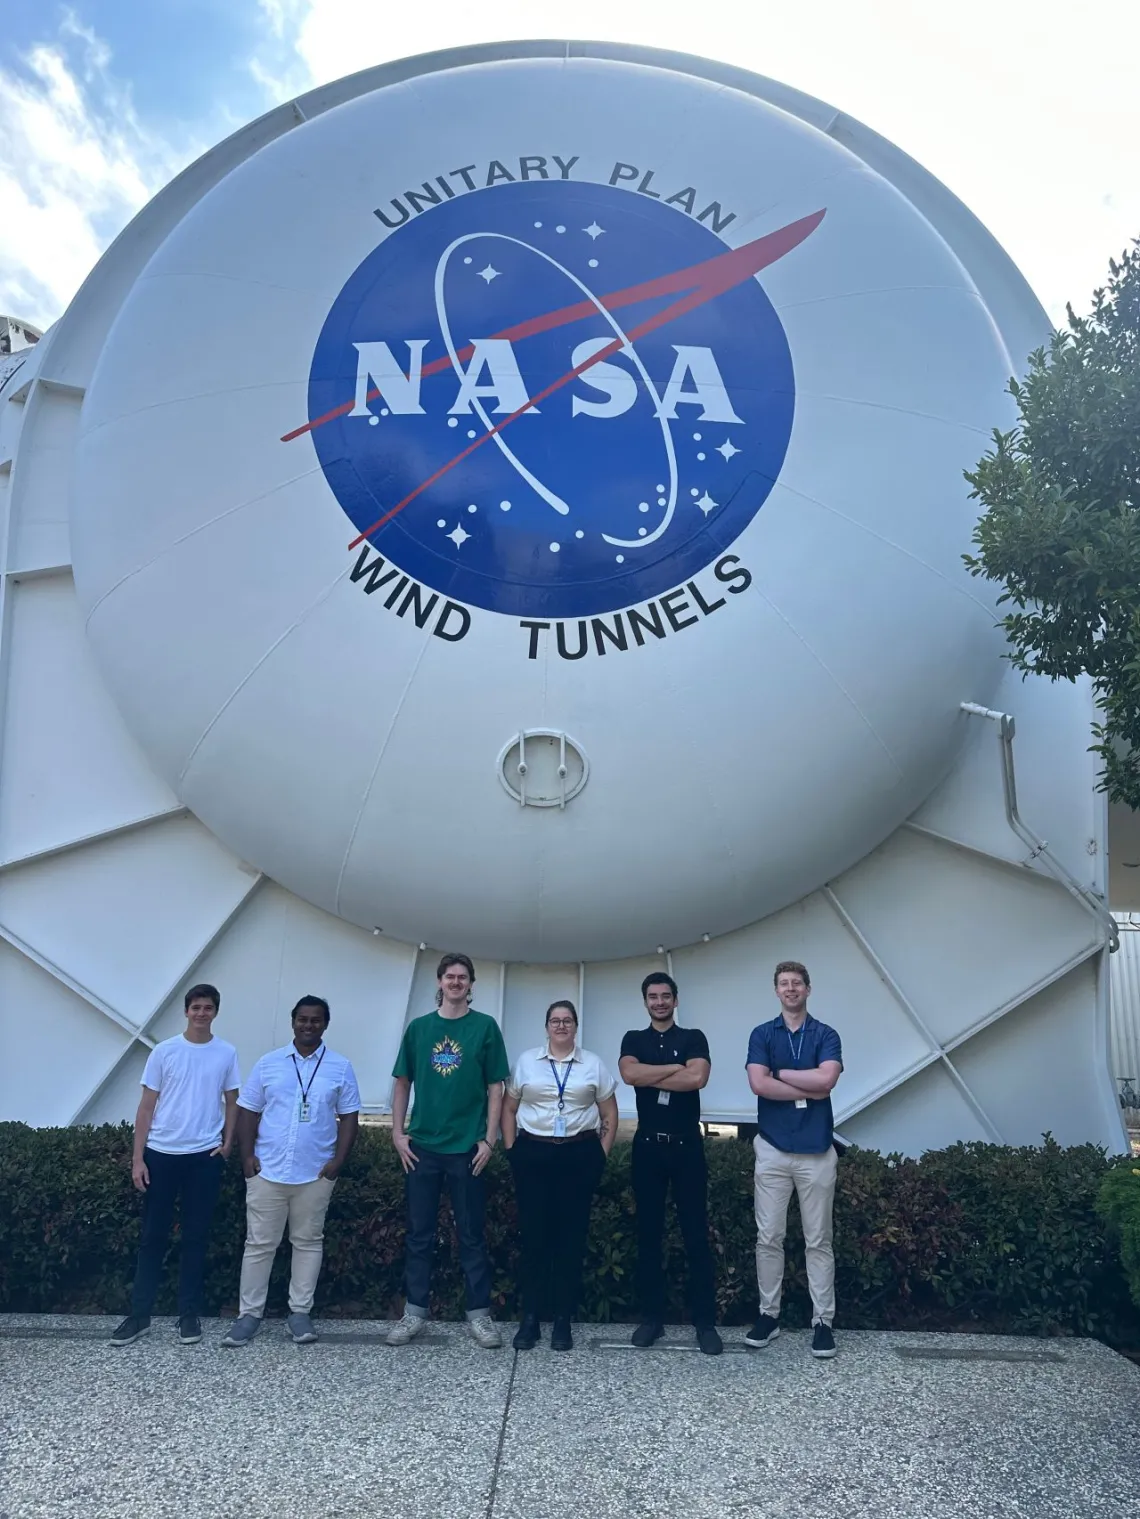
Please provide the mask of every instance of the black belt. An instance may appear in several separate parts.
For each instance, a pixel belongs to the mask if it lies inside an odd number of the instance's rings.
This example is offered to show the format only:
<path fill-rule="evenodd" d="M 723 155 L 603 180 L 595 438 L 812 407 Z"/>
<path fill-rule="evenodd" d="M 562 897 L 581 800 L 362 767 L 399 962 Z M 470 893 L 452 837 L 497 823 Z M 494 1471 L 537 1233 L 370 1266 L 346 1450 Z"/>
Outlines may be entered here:
<path fill-rule="evenodd" d="M 560 1145 L 589 1140 L 599 1140 L 599 1132 L 594 1129 L 587 1129 L 573 1135 L 563 1136 L 552 1136 L 538 1135 L 524 1129 L 520 1128 L 517 1137 L 540 1143 Z"/>
<path fill-rule="evenodd" d="M 683 1143 L 700 1141 L 703 1137 L 699 1130 L 695 1131 L 669 1132 L 643 1130 L 639 1128 L 636 1132 L 635 1139 L 656 1143 Z"/>

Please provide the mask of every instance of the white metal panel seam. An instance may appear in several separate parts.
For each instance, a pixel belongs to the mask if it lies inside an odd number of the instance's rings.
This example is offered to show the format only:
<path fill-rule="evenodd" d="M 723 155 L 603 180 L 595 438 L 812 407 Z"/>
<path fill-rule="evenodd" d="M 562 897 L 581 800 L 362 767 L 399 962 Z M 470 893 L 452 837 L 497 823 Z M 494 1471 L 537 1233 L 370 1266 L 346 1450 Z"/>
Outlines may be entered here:
<path fill-rule="evenodd" d="M 894 999 L 942 1063 L 951 1079 L 991 1139 L 997 1143 L 1004 1143 L 999 1128 L 990 1117 L 957 1068 L 949 1059 L 941 1043 L 934 1035 L 841 902 L 830 885 L 822 887 L 822 894 L 884 983 Z"/>
<path fill-rule="evenodd" d="M 188 964 L 172 982 L 139 1026 L 134 1038 L 152 1049 L 155 1042 L 147 1033 L 151 1025 L 174 995 L 191 977 L 196 968 L 232 925 L 266 878 L 259 873 L 231 910 L 196 952 Z M 132 1046 L 128 1045 L 97 1080 L 69 1121 L 73 1124 L 79 1122 L 83 1114 L 129 1055 Z"/>
<path fill-rule="evenodd" d="M 189 809 L 182 804 L 174 807 L 143 815 L 114 826 L 76 837 L 31 853 L 0 861 L 0 874 L 28 865 L 40 862 L 78 850 L 94 843 L 99 843 L 137 831 L 154 823 L 188 815 Z"/>
<path fill-rule="evenodd" d="M 178 778 L 179 788 L 183 785 L 198 752 L 214 728 L 245 687 L 260 671 L 282 645 L 335 591 L 338 585 L 350 574 L 352 566 L 348 566 L 323 590 L 307 606 L 273 642 L 252 666 L 222 703 L 192 747 Z"/>
<path fill-rule="evenodd" d="M 142 1033 L 142 1025 L 135 1025 L 123 1014 L 105 1002 L 92 991 L 34 948 L 0 922 L 0 937 L 14 949 L 94 1009 L 140 1042 L 153 1045 Z"/>
<path fill-rule="evenodd" d="M 429 630 L 425 635 L 380 743 L 376 759 L 362 794 L 338 872 L 334 902 L 336 915 L 341 915 L 341 899 L 344 880 L 363 817 L 369 801 L 382 763 L 433 635 Z"/>

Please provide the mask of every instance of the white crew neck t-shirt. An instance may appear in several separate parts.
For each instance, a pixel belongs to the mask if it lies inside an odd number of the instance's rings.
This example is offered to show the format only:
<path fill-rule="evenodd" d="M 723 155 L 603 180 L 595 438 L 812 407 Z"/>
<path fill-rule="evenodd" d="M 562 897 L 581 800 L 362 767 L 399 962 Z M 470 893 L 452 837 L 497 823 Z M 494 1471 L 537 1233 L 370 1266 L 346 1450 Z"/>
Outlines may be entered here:
<path fill-rule="evenodd" d="M 197 1044 L 180 1035 L 161 1042 L 149 1054 L 140 1084 L 159 1093 L 146 1146 L 165 1154 L 190 1154 L 215 1149 L 222 1141 L 225 1110 L 224 1093 L 241 1087 L 236 1048 L 215 1036 L 204 1044 Z"/>

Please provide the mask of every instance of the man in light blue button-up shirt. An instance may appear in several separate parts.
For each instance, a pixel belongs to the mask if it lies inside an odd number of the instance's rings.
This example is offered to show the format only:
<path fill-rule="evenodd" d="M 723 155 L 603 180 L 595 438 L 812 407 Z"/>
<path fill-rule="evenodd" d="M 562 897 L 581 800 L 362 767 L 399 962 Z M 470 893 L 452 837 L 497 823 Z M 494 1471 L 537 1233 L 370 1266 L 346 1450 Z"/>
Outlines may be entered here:
<path fill-rule="evenodd" d="M 221 1343 L 230 1347 L 248 1344 L 261 1325 L 275 1253 L 287 1223 L 292 1251 L 288 1327 L 295 1344 L 317 1340 L 310 1314 L 323 1256 L 323 1225 L 335 1182 L 357 1135 L 360 1105 L 358 1085 L 350 1062 L 322 1042 L 331 1017 L 326 1000 L 306 995 L 292 1011 L 293 1041 L 258 1060 L 238 1095 L 238 1141 L 247 1188 L 247 1234 L 241 1271 L 239 1316 Z"/>

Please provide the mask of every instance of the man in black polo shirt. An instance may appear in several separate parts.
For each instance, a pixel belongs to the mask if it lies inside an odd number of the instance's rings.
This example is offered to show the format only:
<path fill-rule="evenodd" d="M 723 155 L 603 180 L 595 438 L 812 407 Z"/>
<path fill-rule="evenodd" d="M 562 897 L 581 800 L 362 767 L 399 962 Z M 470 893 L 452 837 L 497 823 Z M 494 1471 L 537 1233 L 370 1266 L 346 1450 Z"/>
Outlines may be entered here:
<path fill-rule="evenodd" d="M 618 1067 L 623 1080 L 636 1089 L 638 1124 L 632 1151 L 632 1177 L 637 1219 L 639 1286 L 643 1319 L 631 1338 L 634 1346 L 649 1348 L 664 1333 L 665 1281 L 662 1258 L 667 1193 L 671 1187 L 689 1265 L 689 1306 L 701 1352 L 721 1354 L 723 1345 L 715 1327 L 715 1277 L 708 1234 L 707 1171 L 700 1121 L 700 1090 L 708 1083 L 711 1067 L 708 1043 L 702 1031 L 676 1025 L 677 985 L 669 975 L 654 972 L 643 980 L 642 992 L 651 1025 L 625 1033 Z"/>
<path fill-rule="evenodd" d="M 754 1180 L 757 1233 L 756 1258 L 760 1305 L 758 1321 L 744 1339 L 751 1346 L 766 1346 L 778 1335 L 787 1211 L 793 1186 L 797 1193 L 805 1241 L 807 1272 L 813 1308 L 812 1356 L 831 1359 L 836 1352 L 832 1326 L 835 1310 L 832 1217 L 837 1167 L 830 1094 L 843 1070 L 841 1043 L 836 1031 L 808 1014 L 810 979 L 804 964 L 788 961 L 777 964 L 773 981 L 782 1012 L 774 1019 L 758 1025 L 749 1037 L 747 1075 L 759 1109 Z"/>

